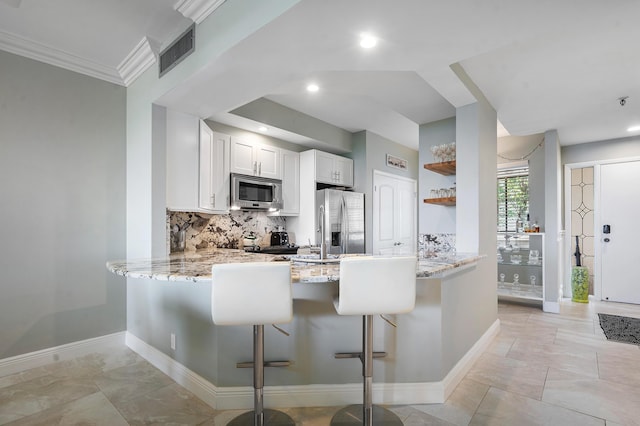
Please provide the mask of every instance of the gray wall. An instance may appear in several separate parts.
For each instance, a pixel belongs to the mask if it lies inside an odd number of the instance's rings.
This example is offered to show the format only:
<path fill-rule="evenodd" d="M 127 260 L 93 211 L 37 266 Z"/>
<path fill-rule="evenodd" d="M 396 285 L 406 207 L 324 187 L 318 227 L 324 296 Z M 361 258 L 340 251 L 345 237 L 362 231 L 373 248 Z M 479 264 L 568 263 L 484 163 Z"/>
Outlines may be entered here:
<path fill-rule="evenodd" d="M 443 289 L 442 300 L 443 367 L 445 372 L 454 365 L 488 329 L 497 319 L 496 277 L 497 273 L 496 246 L 497 201 L 496 176 L 497 137 L 496 132 L 496 111 L 483 98 L 476 103 L 456 108 L 457 183 L 456 248 L 459 252 L 476 252 L 485 256 L 474 269 L 450 277 L 447 284 Z"/>
<path fill-rule="evenodd" d="M 123 280 L 106 271 L 106 260 L 125 257 L 125 88 L 59 68 L 0 51 L 0 172 L 2 208 L 0 218 L 3 228 L 0 251 L 2 296 L 0 300 L 0 359 L 72 342 L 125 330 L 125 290 Z"/>
<path fill-rule="evenodd" d="M 373 182 L 373 170 L 379 170 L 383 172 L 417 180 L 418 176 L 418 152 L 405 146 L 368 131 L 361 131 L 353 135 L 352 142 L 353 150 L 350 156 L 354 161 L 354 190 L 365 193 L 365 252 L 372 253 L 372 245 L 373 225 L 372 220 L 373 198 L 372 194 Z M 390 154 L 406 160 L 408 165 L 406 170 L 397 169 L 386 165 L 386 154 Z"/>
<path fill-rule="evenodd" d="M 210 120 L 205 120 L 210 127 L 214 131 L 229 135 L 233 138 L 236 137 L 243 140 L 250 141 L 254 141 L 263 144 L 274 146 L 283 149 L 285 149 L 296 152 L 301 152 L 307 150 L 305 146 L 281 140 L 281 139 L 258 133 L 249 131 L 232 126 Z"/>
<path fill-rule="evenodd" d="M 387 357 L 374 361 L 374 382 L 420 383 L 441 381 L 452 368 L 492 323 L 482 322 L 491 303 L 477 303 L 486 297 L 486 291 L 475 283 L 484 272 L 479 269 L 490 265 L 483 259 L 476 268 L 460 272 L 448 279 L 418 279 L 416 307 L 411 313 L 390 316 L 399 326 L 394 329 L 378 317 L 374 318 L 374 349 L 387 352 Z M 153 340 L 156 348 L 218 386 L 246 386 L 251 383 L 252 369 L 236 369 L 236 362 L 251 360 L 252 326 L 217 326 L 211 323 L 210 282 L 181 282 L 161 283 L 147 280 L 129 279 L 129 294 L 147 298 L 148 304 L 129 310 L 130 333 Z M 358 316 L 340 316 L 335 313 L 333 298 L 338 291 L 338 283 L 298 283 L 293 285 L 294 315 L 292 322 L 279 325 L 291 335 L 286 337 L 270 326 L 265 327 L 265 356 L 267 360 L 290 360 L 294 363 L 289 368 L 269 368 L 265 370 L 265 382 L 271 385 L 346 384 L 360 382 L 362 378 L 358 360 L 335 359 L 334 353 L 361 350 L 362 319 Z M 176 334 L 176 351 L 170 349 L 170 340 L 164 332 Z"/>
<path fill-rule="evenodd" d="M 640 157 L 640 137 L 635 137 L 601 141 L 576 145 L 564 146 L 561 151 L 562 157 L 562 164 L 568 164 L 586 162 L 593 162 L 620 159 L 634 157 Z"/>
<path fill-rule="evenodd" d="M 424 198 L 430 198 L 430 190 L 453 187 L 457 176 L 446 176 L 424 169 L 423 164 L 436 162 L 430 150 L 432 146 L 450 143 L 456 141 L 456 119 L 453 117 L 421 125 L 419 131 L 419 183 L 418 187 L 419 213 L 419 233 L 452 233 L 456 233 L 456 207 L 446 207 L 423 203 Z"/>
<path fill-rule="evenodd" d="M 343 154 L 352 151 L 352 134 L 345 130 L 300 112 L 291 109 L 264 98 L 259 98 L 230 112 L 236 115 L 248 118 L 256 122 L 271 126 L 304 136 L 311 140 L 304 143 L 307 149 L 313 148 L 330 152 Z"/>

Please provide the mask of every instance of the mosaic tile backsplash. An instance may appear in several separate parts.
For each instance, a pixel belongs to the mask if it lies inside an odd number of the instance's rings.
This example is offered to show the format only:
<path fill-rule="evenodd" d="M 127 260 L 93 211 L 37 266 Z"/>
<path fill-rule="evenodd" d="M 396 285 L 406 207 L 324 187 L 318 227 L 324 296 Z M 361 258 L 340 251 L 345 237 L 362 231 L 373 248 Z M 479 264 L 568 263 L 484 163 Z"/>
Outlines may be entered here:
<path fill-rule="evenodd" d="M 213 215 L 191 212 L 177 212 L 167 211 L 168 243 L 172 253 L 176 251 L 175 230 L 185 230 L 186 236 L 185 251 L 217 247 L 243 249 L 243 237 L 251 232 L 255 234 L 257 244 L 261 246 L 270 246 L 270 233 L 281 227 L 286 231 L 286 217 L 269 216 L 264 212 L 240 211 L 222 215 Z M 440 233 L 442 234 L 419 234 L 418 243 L 419 255 L 423 258 L 428 257 L 452 255 L 456 254 L 455 245 L 455 234 Z"/>
<path fill-rule="evenodd" d="M 286 218 L 277 216 L 271 217 L 264 212 L 240 211 L 222 215 L 212 215 L 189 212 L 177 212 L 167 211 L 168 220 L 170 252 L 177 252 L 174 235 L 176 230 L 186 230 L 186 236 L 185 251 L 193 251 L 199 249 L 216 247 L 221 248 L 234 248 L 239 249 L 243 248 L 243 237 L 251 232 L 255 234 L 257 244 L 261 246 L 270 246 L 270 233 L 281 227 L 286 231 Z"/>

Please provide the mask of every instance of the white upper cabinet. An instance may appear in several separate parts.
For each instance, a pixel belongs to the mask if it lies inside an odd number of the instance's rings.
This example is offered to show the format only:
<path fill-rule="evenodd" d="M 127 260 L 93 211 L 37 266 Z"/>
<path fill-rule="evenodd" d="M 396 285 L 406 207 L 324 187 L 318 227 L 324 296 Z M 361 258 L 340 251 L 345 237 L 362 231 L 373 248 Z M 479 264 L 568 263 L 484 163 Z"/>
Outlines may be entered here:
<path fill-rule="evenodd" d="M 230 136 L 211 130 L 204 121 L 200 120 L 199 168 L 199 209 L 216 213 L 223 213 L 228 211 L 229 205 L 229 196 L 230 184 L 228 163 L 229 165 L 229 158 Z"/>
<path fill-rule="evenodd" d="M 335 156 L 335 161 L 334 165 L 337 175 L 338 184 L 343 185 L 347 187 L 353 187 L 353 160 L 351 159 L 339 156 Z"/>
<path fill-rule="evenodd" d="M 318 182 L 333 185 L 351 187 L 353 186 L 353 160 L 348 158 L 316 150 L 315 153 L 315 158 L 316 182 Z"/>
<path fill-rule="evenodd" d="M 166 118 L 167 142 L 167 166 L 166 201 L 167 209 L 174 211 L 180 211 L 214 213 L 223 213 L 228 211 L 229 180 L 229 136 L 214 132 L 202 121 L 197 117 L 168 109 Z"/>
<path fill-rule="evenodd" d="M 167 167 L 166 198 L 167 209 L 175 211 L 192 211 L 198 208 L 198 172 L 199 118 L 194 116 L 167 109 L 166 120 Z"/>
<path fill-rule="evenodd" d="M 282 183 L 283 208 L 279 211 L 281 216 L 294 216 L 299 214 L 300 210 L 300 157 L 299 153 L 283 149 L 281 149 Z"/>
<path fill-rule="evenodd" d="M 277 179 L 282 179 L 282 174 L 280 160 L 280 149 L 270 146 L 241 140 L 235 137 L 231 138 L 230 171 L 233 173 Z"/>
<path fill-rule="evenodd" d="M 232 173 L 238 173 L 248 175 L 255 175 L 257 171 L 257 167 L 256 160 L 254 156 L 254 144 L 240 140 L 234 137 L 231 141 L 230 169 Z"/>
<path fill-rule="evenodd" d="M 258 170 L 257 176 L 276 179 L 282 179 L 282 173 L 280 159 L 281 154 L 279 148 L 266 145 L 257 145 L 256 148 L 257 158 L 256 158 Z"/>
<path fill-rule="evenodd" d="M 328 183 L 330 184 L 335 182 L 336 178 L 336 173 L 334 169 L 334 156 L 335 155 L 318 151 L 315 151 L 315 180 L 318 182 Z"/>

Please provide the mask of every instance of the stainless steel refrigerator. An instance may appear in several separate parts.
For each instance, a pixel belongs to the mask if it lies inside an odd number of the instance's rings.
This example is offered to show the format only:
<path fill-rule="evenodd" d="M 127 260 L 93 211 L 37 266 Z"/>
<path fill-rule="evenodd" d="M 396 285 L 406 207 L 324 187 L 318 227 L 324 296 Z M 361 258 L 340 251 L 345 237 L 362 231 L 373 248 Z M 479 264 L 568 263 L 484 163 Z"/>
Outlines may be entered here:
<path fill-rule="evenodd" d="M 365 253 L 365 237 L 364 194 L 354 192 L 331 189 L 317 190 L 316 197 L 316 244 L 321 245 L 321 217 L 324 216 L 325 243 L 327 248 L 327 253 L 333 254 L 352 253 Z M 324 210 L 324 214 L 320 214 L 321 206 Z"/>

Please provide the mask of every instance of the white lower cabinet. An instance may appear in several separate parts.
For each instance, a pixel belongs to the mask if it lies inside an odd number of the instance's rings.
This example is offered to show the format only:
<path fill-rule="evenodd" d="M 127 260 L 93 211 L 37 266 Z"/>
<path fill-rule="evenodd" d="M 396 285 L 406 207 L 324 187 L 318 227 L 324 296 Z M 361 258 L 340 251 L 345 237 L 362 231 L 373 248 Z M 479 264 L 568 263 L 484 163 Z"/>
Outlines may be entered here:
<path fill-rule="evenodd" d="M 300 212 L 300 157 L 299 153 L 287 150 L 281 149 L 282 187 L 283 207 L 280 211 L 280 216 L 297 216 Z"/>

